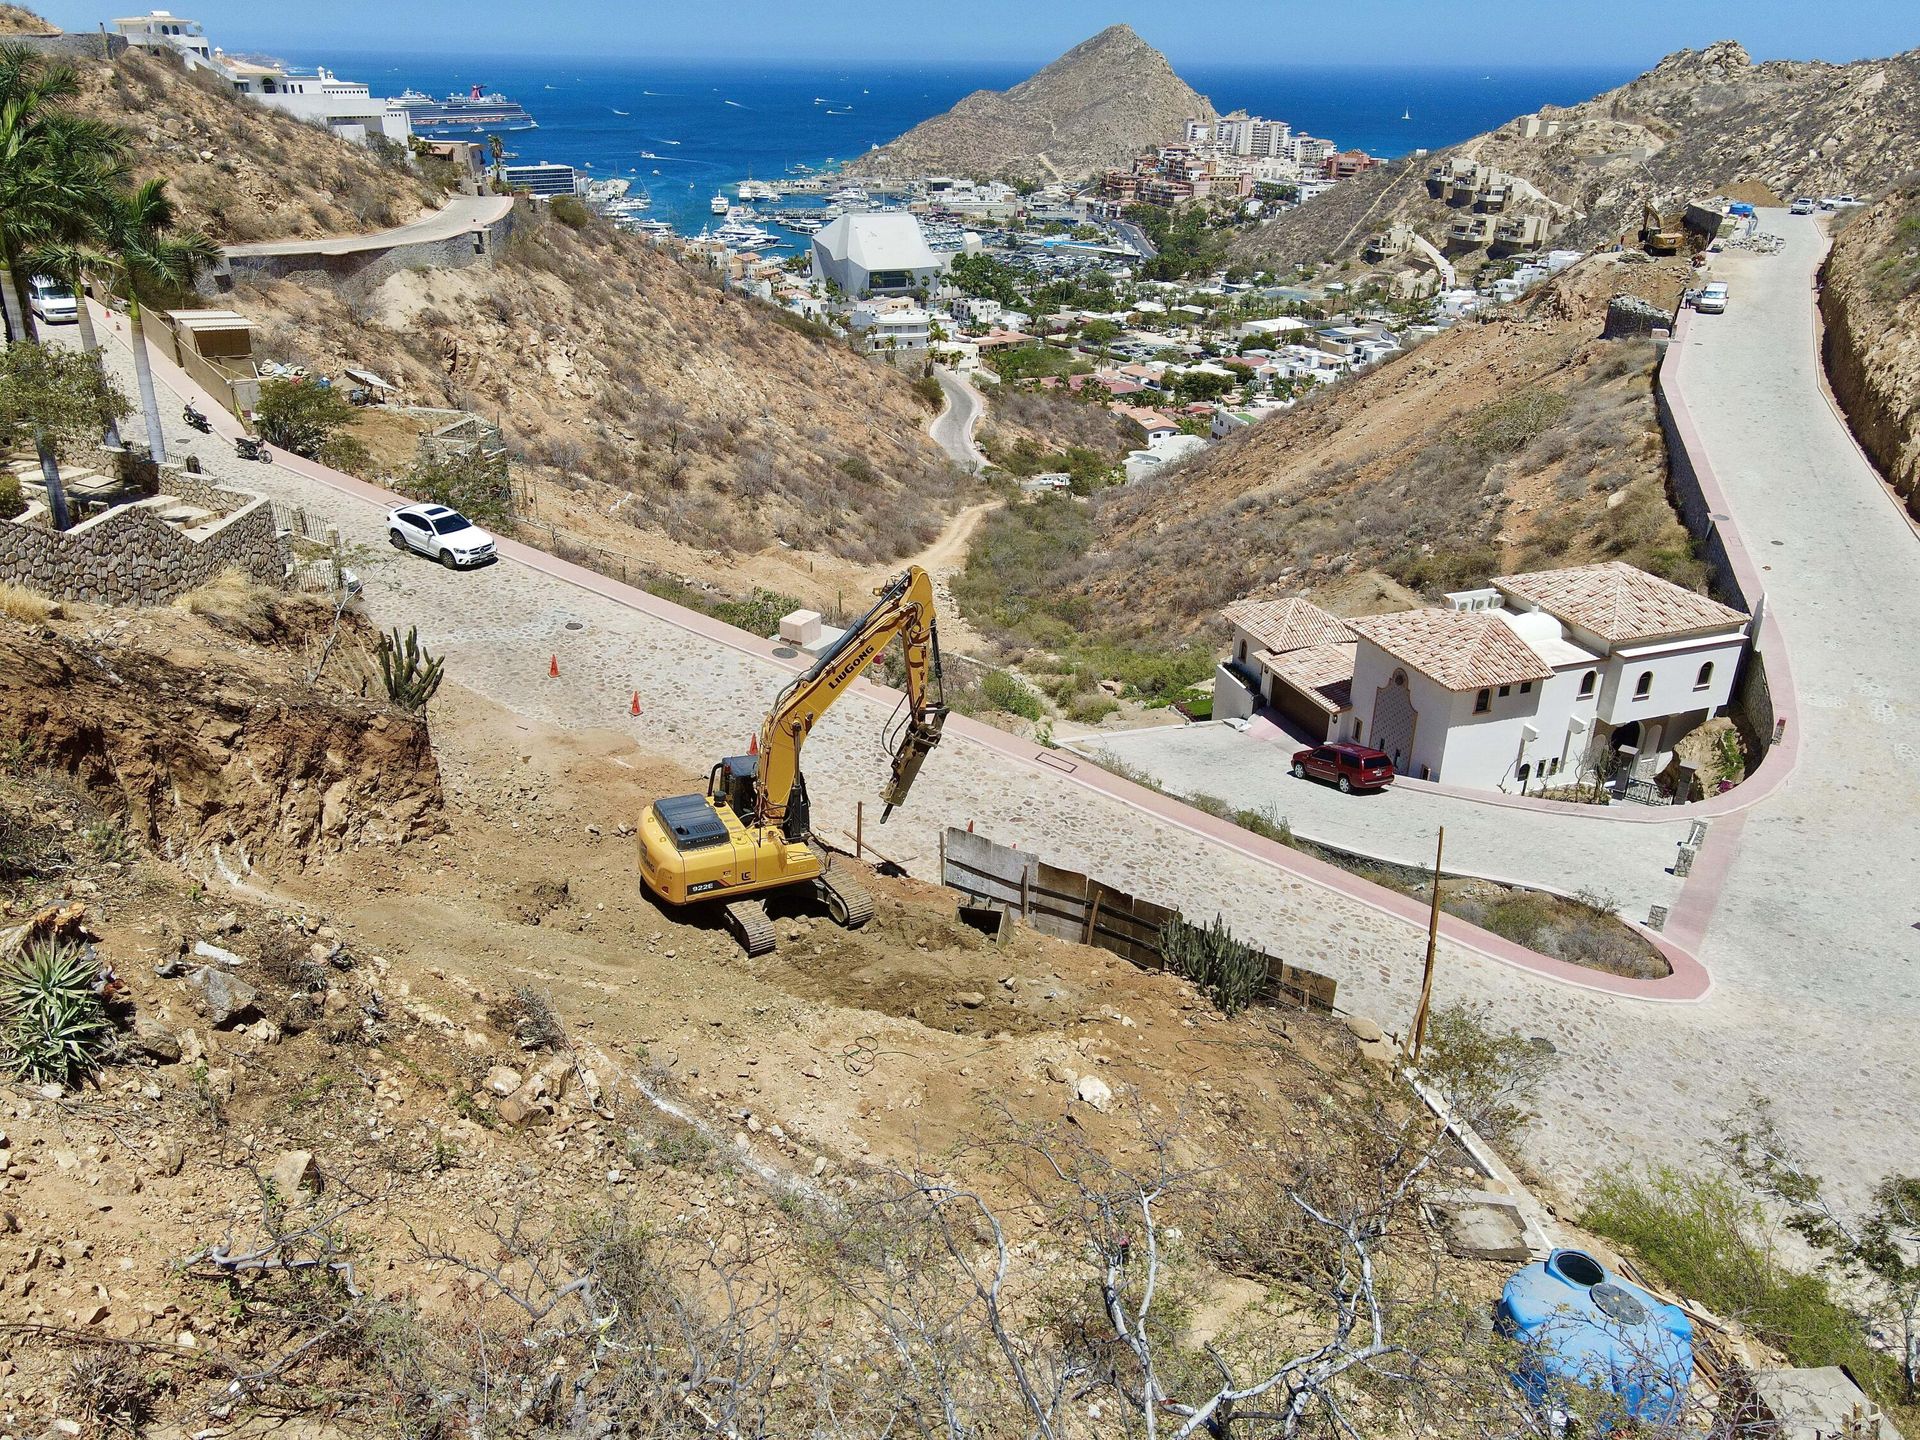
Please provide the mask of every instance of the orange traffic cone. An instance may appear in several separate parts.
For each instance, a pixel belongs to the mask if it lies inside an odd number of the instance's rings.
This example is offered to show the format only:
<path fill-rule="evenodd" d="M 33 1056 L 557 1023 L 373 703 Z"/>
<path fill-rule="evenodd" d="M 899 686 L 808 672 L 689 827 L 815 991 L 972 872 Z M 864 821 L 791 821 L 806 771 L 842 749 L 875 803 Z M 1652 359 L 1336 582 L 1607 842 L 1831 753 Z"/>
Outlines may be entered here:
<path fill-rule="evenodd" d="M 631 715 L 636 717 L 641 714 L 641 709 L 636 689 L 632 695 L 631 706 L 630 711 Z"/>
<path fill-rule="evenodd" d="M 757 733 L 750 738 L 749 755 L 757 755 L 759 754 Z"/>
<path fill-rule="evenodd" d="M 557 653 L 550 656 L 549 676 L 556 679 L 560 674 L 557 659 Z"/>

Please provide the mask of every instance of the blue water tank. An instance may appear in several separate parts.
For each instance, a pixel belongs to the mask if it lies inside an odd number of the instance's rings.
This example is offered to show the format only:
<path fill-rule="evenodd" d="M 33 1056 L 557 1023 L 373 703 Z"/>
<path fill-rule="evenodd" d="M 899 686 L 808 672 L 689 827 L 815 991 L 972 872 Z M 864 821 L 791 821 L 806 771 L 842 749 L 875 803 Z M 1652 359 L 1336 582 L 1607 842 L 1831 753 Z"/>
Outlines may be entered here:
<path fill-rule="evenodd" d="M 1612 1273 L 1585 1251 L 1561 1249 L 1509 1278 L 1495 1312 L 1499 1330 L 1525 1346 L 1515 1379 L 1535 1404 L 1548 1409 L 1563 1408 L 1569 1387 L 1581 1387 L 1606 1394 L 1620 1417 L 1667 1424 L 1678 1418 L 1692 1375 L 1692 1323 L 1685 1313 Z"/>

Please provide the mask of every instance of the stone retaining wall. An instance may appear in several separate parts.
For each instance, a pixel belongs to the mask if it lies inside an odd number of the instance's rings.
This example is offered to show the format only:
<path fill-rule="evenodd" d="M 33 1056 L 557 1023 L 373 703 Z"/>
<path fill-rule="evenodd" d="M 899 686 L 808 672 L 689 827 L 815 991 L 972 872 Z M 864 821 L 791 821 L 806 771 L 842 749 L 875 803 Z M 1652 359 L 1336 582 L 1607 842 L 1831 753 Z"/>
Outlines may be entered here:
<path fill-rule="evenodd" d="M 452 268 L 492 263 L 508 242 L 516 226 L 517 210 L 510 210 L 496 222 L 446 239 L 407 243 L 340 254 L 317 253 L 226 256 L 210 275 L 215 290 L 230 291 L 236 279 L 321 279 L 350 294 L 365 295 L 393 274 L 410 270 Z"/>
<path fill-rule="evenodd" d="M 36 512 L 18 521 L 0 523 L 0 581 L 11 581 L 58 599 L 118 605 L 163 605 L 229 568 L 238 568 L 262 583 L 279 584 L 285 577 L 289 551 L 276 532 L 268 498 L 210 487 L 218 494 L 221 508 L 239 505 L 200 539 L 191 538 L 147 508 L 120 506 L 62 533 L 35 523 Z M 171 487 L 177 494 L 190 487 Z"/>
<path fill-rule="evenodd" d="M 79 59 L 98 60 L 117 57 L 128 49 L 130 43 L 125 36 L 95 32 L 13 35 L 5 37 L 7 44 L 22 46 L 43 55 L 70 60 Z"/>
<path fill-rule="evenodd" d="M 1726 512 L 1716 509 L 1718 491 L 1704 453 L 1697 456 L 1676 417 L 1668 388 L 1668 367 L 1675 364 L 1681 352 L 1677 346 L 1669 346 L 1656 373 L 1655 394 L 1657 412 L 1667 447 L 1671 496 L 1683 522 L 1711 566 L 1710 588 L 1717 599 L 1754 617 L 1749 626 L 1750 642 L 1727 710 L 1751 751 L 1749 769 L 1755 768 L 1774 740 L 1776 718 L 1764 652 L 1765 638 L 1758 611 L 1763 596 L 1748 594 L 1732 552 L 1745 553 L 1736 537 L 1729 546 L 1732 522 Z"/>

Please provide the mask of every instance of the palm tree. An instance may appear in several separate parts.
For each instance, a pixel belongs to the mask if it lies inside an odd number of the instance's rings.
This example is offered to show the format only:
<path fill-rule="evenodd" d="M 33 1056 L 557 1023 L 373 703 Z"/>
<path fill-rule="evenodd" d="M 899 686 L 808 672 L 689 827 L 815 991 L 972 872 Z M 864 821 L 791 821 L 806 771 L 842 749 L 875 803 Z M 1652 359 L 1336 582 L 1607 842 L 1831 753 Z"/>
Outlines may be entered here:
<path fill-rule="evenodd" d="M 21 287 L 24 251 L 39 242 L 71 234 L 76 218 L 99 211 L 124 152 L 124 137 L 117 127 L 66 112 L 60 105 L 78 92 L 78 80 L 70 67 L 50 64 L 25 46 L 0 45 L 0 273 L 0 298 L 14 339 L 31 339 L 33 326 Z"/>
<path fill-rule="evenodd" d="M 104 239 L 127 303 L 136 375 L 152 458 L 158 463 L 168 459 L 143 326 L 143 298 L 178 290 L 190 285 L 199 269 L 216 261 L 220 252 L 217 244 L 199 230 L 174 233 L 175 211 L 162 179 L 155 178 L 117 199 L 106 218 Z"/>

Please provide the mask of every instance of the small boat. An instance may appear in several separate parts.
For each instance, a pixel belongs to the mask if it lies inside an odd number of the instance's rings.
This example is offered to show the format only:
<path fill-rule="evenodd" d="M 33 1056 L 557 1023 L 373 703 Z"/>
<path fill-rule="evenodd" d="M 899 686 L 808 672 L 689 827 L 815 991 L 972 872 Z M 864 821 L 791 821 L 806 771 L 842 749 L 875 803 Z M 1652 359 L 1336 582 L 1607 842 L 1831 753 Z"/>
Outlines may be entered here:
<path fill-rule="evenodd" d="M 625 117 L 630 115 L 630 112 L 621 110 L 615 108 L 611 110 L 614 115 Z"/>
<path fill-rule="evenodd" d="M 643 150 L 640 154 L 641 158 L 654 159 L 660 158 L 656 153 Z"/>
<path fill-rule="evenodd" d="M 1404 121 L 1410 121 L 1411 119 L 1410 109 L 1403 111 L 1403 114 L 1401 118 Z"/>
<path fill-rule="evenodd" d="M 731 208 L 731 204 L 726 195 L 717 191 L 709 203 L 711 212 L 718 215 L 726 215 Z"/>

